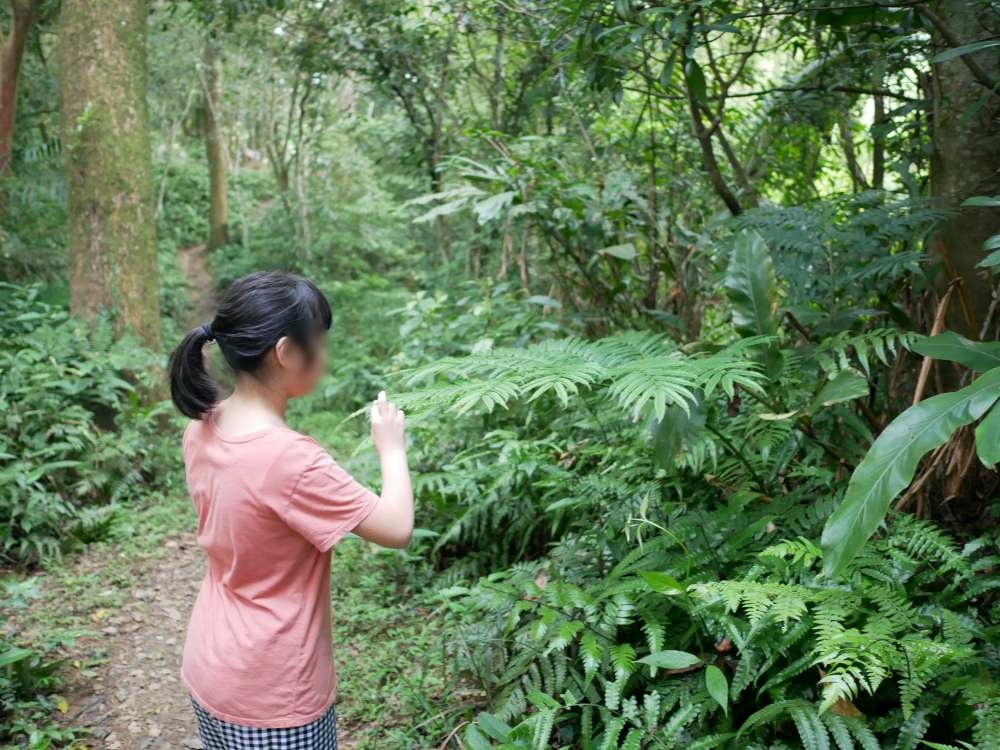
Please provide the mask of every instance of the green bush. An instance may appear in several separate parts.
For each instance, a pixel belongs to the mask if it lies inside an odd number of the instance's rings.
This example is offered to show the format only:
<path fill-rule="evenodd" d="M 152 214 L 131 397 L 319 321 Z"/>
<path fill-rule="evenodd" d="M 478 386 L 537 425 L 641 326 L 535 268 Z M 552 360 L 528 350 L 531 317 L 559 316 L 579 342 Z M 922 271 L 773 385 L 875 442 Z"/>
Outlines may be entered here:
<path fill-rule="evenodd" d="M 95 536 L 115 506 L 133 495 L 141 481 L 160 474 L 149 470 L 167 460 L 157 452 L 156 428 L 165 406 L 143 406 L 136 394 L 137 388 L 151 388 L 158 357 L 126 340 L 114 343 L 109 324 L 101 323 L 93 329 L 58 308 L 41 301 L 39 286 L 0 285 L 0 411 L 4 425 L 0 435 L 0 541 L 3 557 L 17 563 L 34 563 L 44 556 L 58 554 L 67 541 Z"/>
<path fill-rule="evenodd" d="M 625 331 L 592 341 L 575 336 L 572 319 L 541 329 L 522 319 L 520 334 L 491 320 L 505 335 L 484 339 L 467 306 L 416 298 L 408 312 L 412 324 L 400 355 L 400 402 L 411 416 L 420 513 L 435 564 L 444 569 L 442 597 L 467 625 L 452 646 L 490 706 L 465 733 L 466 747 L 526 750 L 551 747 L 634 750 L 659 747 L 726 748 L 918 748 L 923 739 L 993 748 L 1000 739 L 1000 653 L 996 530 L 957 542 L 934 524 L 895 513 L 842 572 L 823 573 L 819 533 L 843 495 L 849 467 L 860 463 L 873 437 L 861 404 L 874 412 L 894 409 L 881 369 L 907 357 L 916 337 L 857 318 L 806 337 L 782 327 L 777 312 L 784 298 L 767 246 L 754 234 L 741 234 L 726 246 L 725 297 L 700 340 L 683 345 L 656 331 Z M 507 304 L 502 319 L 516 320 Z"/>

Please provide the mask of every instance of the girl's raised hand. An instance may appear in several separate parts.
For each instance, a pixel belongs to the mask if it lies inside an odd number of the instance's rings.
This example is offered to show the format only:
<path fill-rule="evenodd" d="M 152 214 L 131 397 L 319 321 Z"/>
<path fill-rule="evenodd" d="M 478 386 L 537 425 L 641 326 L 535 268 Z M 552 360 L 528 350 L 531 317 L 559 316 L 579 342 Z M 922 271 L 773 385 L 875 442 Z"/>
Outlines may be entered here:
<path fill-rule="evenodd" d="M 379 454 L 383 455 L 395 451 L 405 451 L 405 416 L 404 412 L 388 401 L 384 391 L 380 391 L 371 408 L 371 429 L 373 441 Z"/>
<path fill-rule="evenodd" d="M 405 449 L 405 414 L 388 401 L 383 390 L 371 407 L 371 428 L 373 440 L 380 457 L 382 485 L 380 500 L 369 515 L 355 528 L 355 533 L 367 540 L 383 546 L 399 548 L 407 546 L 412 534 L 414 517 L 412 488 Z"/>

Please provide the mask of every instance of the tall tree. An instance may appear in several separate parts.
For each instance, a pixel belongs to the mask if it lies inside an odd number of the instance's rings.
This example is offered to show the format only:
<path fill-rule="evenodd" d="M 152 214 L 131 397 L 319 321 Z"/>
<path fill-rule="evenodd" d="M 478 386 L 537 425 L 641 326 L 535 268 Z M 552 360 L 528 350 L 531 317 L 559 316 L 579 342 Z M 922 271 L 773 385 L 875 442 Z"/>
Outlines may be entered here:
<path fill-rule="evenodd" d="M 105 308 L 114 311 L 117 332 L 134 332 L 143 344 L 158 349 L 160 342 L 158 279 L 152 197 L 152 171 L 146 99 L 146 50 L 147 0 L 64 0 L 61 11 L 58 53 L 62 107 L 61 117 L 68 191 L 71 271 L 71 310 L 90 320 Z"/>
<path fill-rule="evenodd" d="M 222 73 L 219 44 L 216 39 L 210 37 L 206 43 L 203 62 L 203 125 L 210 184 L 210 202 L 209 233 L 207 244 L 209 251 L 229 242 L 227 186 L 228 170 L 225 147 L 220 128 L 220 112 L 222 96 Z"/>
<path fill-rule="evenodd" d="M 36 18 L 42 0 L 10 0 L 11 24 L 5 39 L 0 32 L 0 94 L 0 178 L 9 173 L 13 141 L 20 72 L 30 30 Z M 0 211 L 2 211 L 2 193 L 0 193 Z"/>
<path fill-rule="evenodd" d="M 995 46 L 938 61 L 932 69 L 933 107 L 933 146 L 931 162 L 931 194 L 943 206 L 954 210 L 966 199 L 975 195 L 995 195 L 1000 193 L 1000 69 L 1000 47 Z M 961 279 L 958 298 L 962 305 L 950 316 L 951 326 L 977 337 L 990 305 L 990 282 L 975 266 L 983 257 L 982 244 L 989 237 L 1000 232 L 1000 211 L 994 208 L 964 208 L 945 224 L 940 234 L 939 252 L 947 267 L 947 276 Z M 990 3 L 965 0 L 941 0 L 920 10 L 934 29 L 934 49 L 940 55 L 978 41 L 984 36 L 984 29 L 1000 29 L 1000 16 Z"/>

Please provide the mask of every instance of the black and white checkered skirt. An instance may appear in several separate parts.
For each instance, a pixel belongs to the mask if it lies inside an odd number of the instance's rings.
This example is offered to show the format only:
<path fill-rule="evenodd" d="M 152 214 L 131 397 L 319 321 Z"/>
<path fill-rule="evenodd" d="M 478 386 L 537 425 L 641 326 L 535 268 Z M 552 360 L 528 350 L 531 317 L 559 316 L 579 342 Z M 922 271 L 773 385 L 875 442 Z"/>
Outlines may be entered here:
<path fill-rule="evenodd" d="M 324 716 L 306 725 L 288 728 L 268 728 L 248 727 L 227 722 L 217 718 L 204 709 L 193 697 L 192 702 L 197 718 L 200 739 L 206 750 L 338 750 L 335 709 L 332 705 Z"/>

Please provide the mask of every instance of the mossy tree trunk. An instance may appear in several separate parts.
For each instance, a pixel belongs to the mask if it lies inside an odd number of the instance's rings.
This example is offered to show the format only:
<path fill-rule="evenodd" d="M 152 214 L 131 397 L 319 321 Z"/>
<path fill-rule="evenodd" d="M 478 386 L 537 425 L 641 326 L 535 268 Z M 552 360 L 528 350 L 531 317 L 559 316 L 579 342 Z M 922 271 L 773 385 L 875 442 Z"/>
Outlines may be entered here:
<path fill-rule="evenodd" d="M 931 161 L 931 194 L 942 207 L 956 209 L 970 196 L 1000 194 L 1000 92 L 989 89 L 1000 81 L 1000 46 L 933 64 L 932 81 L 934 96 L 933 123 L 933 151 Z M 1000 210 L 993 208 L 970 208 L 966 207 L 946 222 L 939 236 L 938 251 L 946 266 L 946 277 L 961 279 L 957 305 L 952 305 L 948 326 L 977 338 L 991 302 L 991 279 L 975 265 L 984 258 L 983 243 L 991 235 L 1000 233 Z M 941 0 L 922 10 L 934 28 L 934 53 L 981 40 L 988 28 L 1000 28 L 1000 15 L 982 0 Z"/>
<path fill-rule="evenodd" d="M 204 51 L 204 75 L 203 84 L 204 90 L 203 123 L 210 184 L 210 207 L 208 249 L 212 250 L 229 242 L 227 184 L 228 173 L 225 146 L 220 129 L 220 118 L 222 94 L 222 76 L 219 46 L 216 40 L 209 38 Z"/>
<path fill-rule="evenodd" d="M 71 310 L 90 320 L 106 309 L 113 313 L 117 333 L 133 332 L 145 346 L 160 348 L 158 277 L 152 195 L 152 172 L 146 96 L 146 33 L 148 8 L 146 0 L 62 0 L 58 45 L 64 153 L 68 187 Z"/>
<path fill-rule="evenodd" d="M 10 0 L 11 22 L 5 38 L 0 34 L 0 177 L 9 174 L 15 124 L 20 71 L 30 30 L 36 18 L 42 0 Z M 3 207 L 3 195 L 0 191 L 0 213 Z"/>

